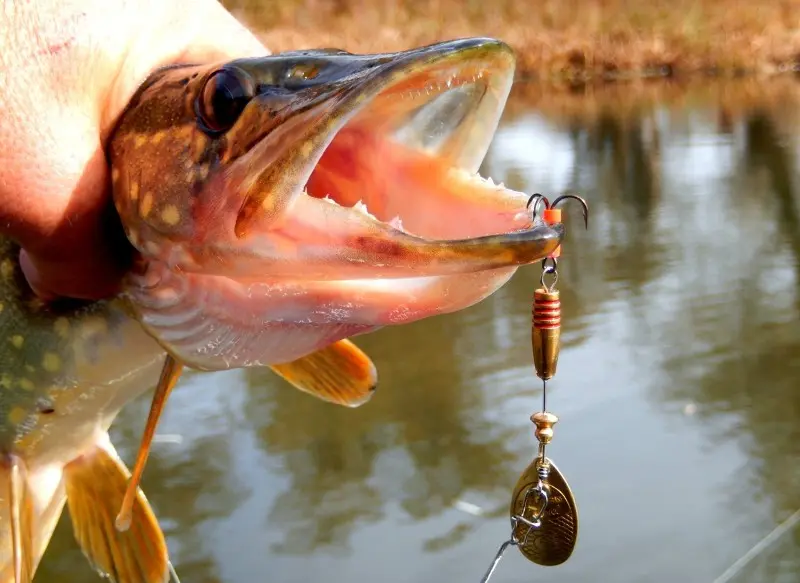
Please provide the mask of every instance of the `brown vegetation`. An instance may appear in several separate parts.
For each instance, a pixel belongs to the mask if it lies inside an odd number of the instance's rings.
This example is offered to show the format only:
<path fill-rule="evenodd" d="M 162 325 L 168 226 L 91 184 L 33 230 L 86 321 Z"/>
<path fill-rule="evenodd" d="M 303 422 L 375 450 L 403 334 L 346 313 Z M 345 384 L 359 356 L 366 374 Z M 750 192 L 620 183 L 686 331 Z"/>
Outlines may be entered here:
<path fill-rule="evenodd" d="M 800 63 L 800 0 L 371 0 L 223 0 L 227 7 L 252 28 L 260 32 L 272 51 L 301 48 L 336 47 L 356 52 L 369 52 L 402 49 L 435 41 L 466 36 L 493 36 L 509 42 L 518 53 L 520 75 L 551 81 L 584 81 L 593 79 L 700 74 L 719 76 L 764 75 L 795 71 Z"/>

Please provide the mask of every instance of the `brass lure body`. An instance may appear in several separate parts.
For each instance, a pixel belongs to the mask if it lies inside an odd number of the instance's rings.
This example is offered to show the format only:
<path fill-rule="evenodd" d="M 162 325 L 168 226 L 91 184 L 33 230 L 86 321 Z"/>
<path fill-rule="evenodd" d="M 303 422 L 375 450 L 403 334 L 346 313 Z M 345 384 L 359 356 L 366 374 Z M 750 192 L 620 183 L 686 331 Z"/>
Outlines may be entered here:
<path fill-rule="evenodd" d="M 533 358 L 537 376 L 545 381 L 550 379 L 556 374 L 559 354 L 561 321 L 560 306 L 560 295 L 558 290 L 549 290 L 544 287 L 537 289 L 534 293 L 532 316 L 533 323 L 532 330 L 532 342 Z"/>

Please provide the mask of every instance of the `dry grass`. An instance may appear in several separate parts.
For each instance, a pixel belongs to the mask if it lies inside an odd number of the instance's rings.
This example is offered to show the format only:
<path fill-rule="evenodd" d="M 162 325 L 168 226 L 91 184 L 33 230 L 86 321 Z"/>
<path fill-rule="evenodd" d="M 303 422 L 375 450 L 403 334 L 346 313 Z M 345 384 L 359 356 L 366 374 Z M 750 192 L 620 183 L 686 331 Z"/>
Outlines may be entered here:
<path fill-rule="evenodd" d="M 701 74 L 720 76 L 765 75 L 797 70 L 800 59 L 800 0 L 361 0 L 222 0 L 231 10 L 254 30 L 263 31 L 263 37 L 274 52 L 293 48 L 340 47 L 357 53 L 401 49 L 445 39 L 467 36 L 494 36 L 509 42 L 518 53 L 520 75 L 549 80 L 581 81 L 606 78 Z"/>

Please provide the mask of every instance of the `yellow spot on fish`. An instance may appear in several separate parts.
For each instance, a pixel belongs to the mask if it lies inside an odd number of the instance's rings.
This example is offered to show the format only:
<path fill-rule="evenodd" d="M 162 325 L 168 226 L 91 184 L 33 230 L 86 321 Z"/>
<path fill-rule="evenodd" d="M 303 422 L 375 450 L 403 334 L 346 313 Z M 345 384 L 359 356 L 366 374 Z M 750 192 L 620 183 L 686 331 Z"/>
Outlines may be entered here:
<path fill-rule="evenodd" d="M 138 199 L 139 193 L 139 184 L 136 182 L 134 182 L 130 185 L 129 196 L 132 201 L 136 201 Z"/>
<path fill-rule="evenodd" d="M 185 125 L 180 128 L 176 133 L 176 137 L 182 140 L 186 140 L 190 138 L 195 128 L 191 125 Z"/>
<path fill-rule="evenodd" d="M 2 302 L 0 302 L 0 312 L 1 314 L 4 308 L 4 306 Z"/>
<path fill-rule="evenodd" d="M 4 279 L 8 279 L 13 275 L 14 269 L 13 264 L 10 259 L 4 259 L 0 264 L 0 274 Z"/>
<path fill-rule="evenodd" d="M 9 338 L 9 340 L 14 347 L 18 349 L 21 349 L 24 343 L 24 337 L 20 335 L 14 335 Z"/>
<path fill-rule="evenodd" d="M 34 390 L 35 386 L 32 381 L 26 378 L 23 377 L 18 380 L 18 384 L 23 390 L 30 391 Z"/>
<path fill-rule="evenodd" d="M 207 140 L 204 134 L 199 131 L 195 133 L 194 142 L 194 153 L 195 157 L 199 157 L 203 152 L 206 146 Z"/>
<path fill-rule="evenodd" d="M 154 134 L 153 135 L 151 139 L 152 144 L 156 145 L 162 141 L 162 140 L 165 136 L 165 131 L 159 131 Z"/>
<path fill-rule="evenodd" d="M 140 215 L 143 217 L 147 217 L 152 209 L 153 203 L 153 196 L 152 192 L 148 191 L 144 193 L 140 206 Z"/>
<path fill-rule="evenodd" d="M 50 352 L 46 352 L 43 357 L 42 363 L 42 367 L 49 372 L 55 372 L 60 370 L 62 363 L 61 359 L 58 354 Z"/>
<path fill-rule="evenodd" d="M 313 148 L 313 143 L 309 140 L 304 142 L 300 148 L 300 154 L 302 158 L 307 158 L 311 155 Z"/>
<path fill-rule="evenodd" d="M 147 140 L 147 138 L 145 135 L 137 134 L 134 139 L 134 146 L 138 148 L 139 147 L 143 145 L 144 145 Z"/>
<path fill-rule="evenodd" d="M 119 171 L 117 168 L 113 168 L 111 174 L 111 178 L 113 183 L 117 182 L 119 178 Z"/>
<path fill-rule="evenodd" d="M 173 226 L 177 224 L 180 220 L 180 213 L 177 207 L 173 204 L 168 204 L 162 209 L 161 213 L 161 217 L 162 221 L 168 225 Z"/>
<path fill-rule="evenodd" d="M 63 339 L 67 339 L 69 335 L 70 331 L 70 324 L 67 318 L 62 316 L 56 319 L 54 323 L 54 330 L 58 336 Z"/>
<path fill-rule="evenodd" d="M 5 389 L 10 389 L 12 386 L 12 380 L 10 375 L 6 373 L 3 373 L 0 377 L 0 387 L 1 387 Z"/>
<path fill-rule="evenodd" d="M 205 180 L 208 175 L 209 169 L 208 164 L 204 164 L 198 166 L 196 170 L 197 180 Z"/>
<path fill-rule="evenodd" d="M 26 363 L 25 368 L 27 372 L 34 373 L 36 368 L 29 364 L 27 364 Z"/>
<path fill-rule="evenodd" d="M 7 417 L 8 421 L 11 425 L 19 425 L 27 418 L 28 414 L 26 410 L 21 407 L 13 407 L 9 412 Z"/>

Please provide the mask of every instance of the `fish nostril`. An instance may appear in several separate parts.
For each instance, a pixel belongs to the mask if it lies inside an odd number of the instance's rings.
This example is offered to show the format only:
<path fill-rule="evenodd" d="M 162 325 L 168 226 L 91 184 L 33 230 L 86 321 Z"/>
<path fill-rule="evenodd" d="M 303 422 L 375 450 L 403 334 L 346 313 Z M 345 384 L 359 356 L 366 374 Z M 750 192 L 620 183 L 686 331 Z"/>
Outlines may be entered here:
<path fill-rule="evenodd" d="M 55 413 L 55 409 L 51 407 L 45 407 L 40 409 L 40 413 L 44 415 L 49 415 Z"/>

